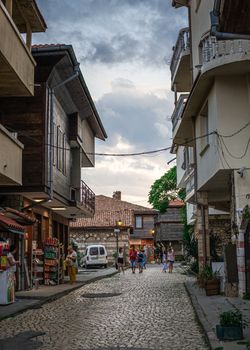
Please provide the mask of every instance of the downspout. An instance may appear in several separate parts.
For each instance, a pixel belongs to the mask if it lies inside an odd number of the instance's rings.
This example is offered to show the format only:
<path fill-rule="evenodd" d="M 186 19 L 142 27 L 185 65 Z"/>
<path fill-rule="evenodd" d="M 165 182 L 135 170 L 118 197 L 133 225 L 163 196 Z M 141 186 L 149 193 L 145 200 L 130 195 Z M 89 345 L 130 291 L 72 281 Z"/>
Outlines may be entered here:
<path fill-rule="evenodd" d="M 50 182 L 49 191 L 49 200 L 53 199 L 54 186 L 53 185 L 53 162 L 54 142 L 54 99 L 55 91 L 56 89 L 61 87 L 67 83 L 78 77 L 80 72 L 79 68 L 79 64 L 74 66 L 74 74 L 68 78 L 49 89 L 50 103 L 50 138 L 49 159 L 49 184 Z"/>
<path fill-rule="evenodd" d="M 239 39 L 246 40 L 250 40 L 250 35 L 242 34 L 237 34 L 222 32 L 219 31 L 219 20 L 220 14 L 221 0 L 215 0 L 214 4 L 213 11 L 210 12 L 211 26 L 211 35 L 216 37 L 219 40 L 234 40 Z"/>

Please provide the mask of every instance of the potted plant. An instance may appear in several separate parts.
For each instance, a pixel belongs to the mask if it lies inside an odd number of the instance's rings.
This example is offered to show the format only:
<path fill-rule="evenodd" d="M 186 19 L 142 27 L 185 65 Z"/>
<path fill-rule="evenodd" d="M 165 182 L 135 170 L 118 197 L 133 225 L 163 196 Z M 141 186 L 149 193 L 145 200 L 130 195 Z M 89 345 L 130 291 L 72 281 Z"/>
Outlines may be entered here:
<path fill-rule="evenodd" d="M 243 328 L 245 328 L 246 324 L 247 323 L 243 320 L 242 315 L 239 310 L 229 310 L 231 311 L 227 311 L 220 314 L 220 324 L 216 326 L 216 334 L 219 340 L 238 340 L 243 339 Z"/>
<path fill-rule="evenodd" d="M 218 295 L 220 292 L 220 280 L 217 272 L 213 272 L 212 268 L 210 266 L 206 265 L 200 273 L 198 277 L 198 283 L 200 287 L 205 289 L 206 293 L 207 296 L 216 295 Z"/>

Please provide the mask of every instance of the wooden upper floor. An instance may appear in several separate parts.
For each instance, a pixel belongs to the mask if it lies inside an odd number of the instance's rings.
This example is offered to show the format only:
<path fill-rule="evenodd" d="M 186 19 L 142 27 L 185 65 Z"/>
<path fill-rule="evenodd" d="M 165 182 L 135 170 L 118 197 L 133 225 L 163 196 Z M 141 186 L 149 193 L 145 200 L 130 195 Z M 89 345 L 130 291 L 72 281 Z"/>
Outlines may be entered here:
<path fill-rule="evenodd" d="M 33 0 L 0 0 L 0 96 L 29 96 L 34 94 L 34 72 L 36 63 L 31 54 L 32 32 L 42 32 L 46 30 L 46 24 L 35 1 Z"/>
<path fill-rule="evenodd" d="M 48 46 L 40 48 L 36 47 L 33 52 L 37 64 L 35 78 L 37 84 L 34 97 L 20 97 L 0 98 L 0 122 L 7 128 L 18 133 L 19 140 L 24 144 L 23 159 L 23 186 L 15 190 L 24 193 L 31 199 L 39 198 L 44 199 L 56 199 L 57 202 L 50 201 L 54 207 L 59 207 L 60 203 L 65 205 L 83 207 L 90 213 L 94 213 L 94 194 L 81 180 L 81 167 L 94 166 L 95 137 L 105 140 L 107 136 L 95 106 L 79 69 L 75 71 L 77 61 L 71 46 Z M 1 188 L 1 192 L 14 190 L 6 187 Z"/>

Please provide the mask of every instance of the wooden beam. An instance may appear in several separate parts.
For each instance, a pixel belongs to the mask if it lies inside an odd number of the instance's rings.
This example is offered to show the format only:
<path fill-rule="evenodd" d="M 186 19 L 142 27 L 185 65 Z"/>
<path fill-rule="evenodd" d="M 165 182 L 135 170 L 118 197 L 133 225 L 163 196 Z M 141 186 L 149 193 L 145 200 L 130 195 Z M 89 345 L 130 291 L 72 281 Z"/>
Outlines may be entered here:
<path fill-rule="evenodd" d="M 13 5 L 13 0 L 6 0 L 5 5 L 5 6 L 11 17 L 12 17 Z"/>

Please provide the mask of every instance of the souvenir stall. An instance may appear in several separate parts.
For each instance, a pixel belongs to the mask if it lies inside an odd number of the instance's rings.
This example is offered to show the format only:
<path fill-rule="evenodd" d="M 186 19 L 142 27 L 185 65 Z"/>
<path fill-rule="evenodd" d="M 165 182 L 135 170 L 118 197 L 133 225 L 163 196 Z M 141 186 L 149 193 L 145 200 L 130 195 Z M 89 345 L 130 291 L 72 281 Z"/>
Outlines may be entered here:
<path fill-rule="evenodd" d="M 16 275 L 9 267 L 8 262 L 8 255 L 10 251 L 10 246 L 14 243 L 17 247 L 19 242 L 24 234 L 24 227 L 20 225 L 14 220 L 6 216 L 3 210 L 0 214 L 0 304 L 4 304 L 2 305 L 13 303 L 15 299 Z"/>

